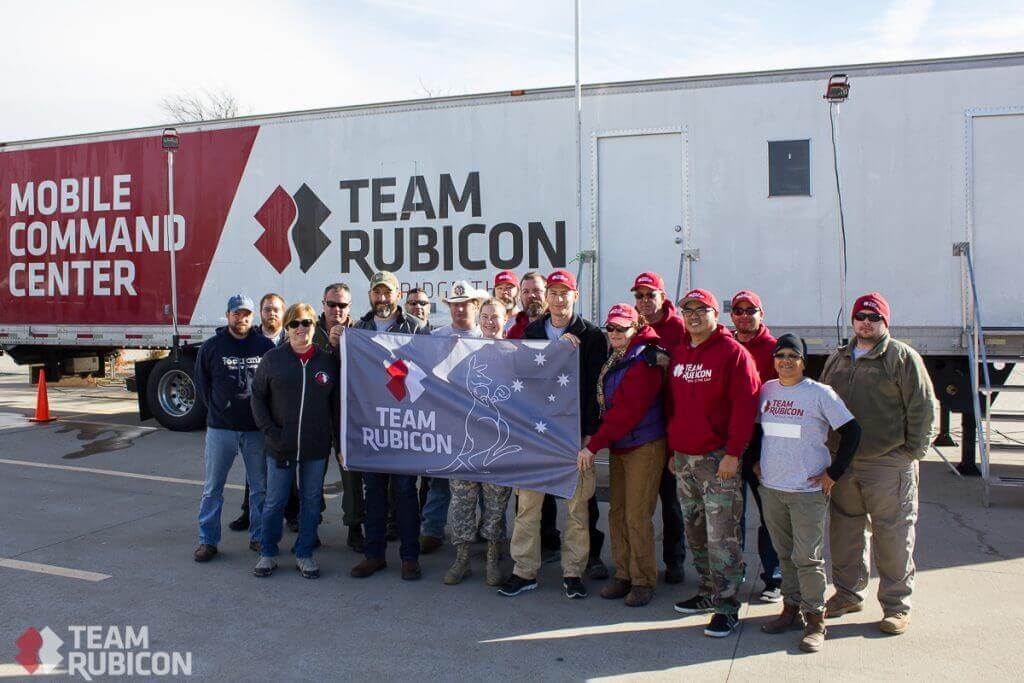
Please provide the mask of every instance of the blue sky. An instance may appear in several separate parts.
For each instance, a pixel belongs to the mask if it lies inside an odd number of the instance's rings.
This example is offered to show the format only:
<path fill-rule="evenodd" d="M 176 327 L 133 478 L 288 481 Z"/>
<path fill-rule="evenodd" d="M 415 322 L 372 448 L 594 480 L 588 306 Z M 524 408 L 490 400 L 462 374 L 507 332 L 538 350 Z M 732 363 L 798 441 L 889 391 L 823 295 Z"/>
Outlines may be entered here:
<path fill-rule="evenodd" d="M 431 94 L 457 94 L 571 84 L 573 43 L 572 0 L 498 0 L 473 3 L 437 0 L 347 0 L 343 2 L 228 1 L 130 2 L 96 0 L 89 3 L 0 0 L 0 12 L 6 27 L 0 63 L 6 86 L 0 94 L 0 141 L 165 123 L 157 103 L 168 94 L 205 89 L 230 89 L 251 114 L 422 97 Z M 582 81 L 597 82 L 1016 51 L 1024 49 L 1024 2 L 1001 0 L 903 0 L 848 2 L 678 2 L 583 0 Z"/>

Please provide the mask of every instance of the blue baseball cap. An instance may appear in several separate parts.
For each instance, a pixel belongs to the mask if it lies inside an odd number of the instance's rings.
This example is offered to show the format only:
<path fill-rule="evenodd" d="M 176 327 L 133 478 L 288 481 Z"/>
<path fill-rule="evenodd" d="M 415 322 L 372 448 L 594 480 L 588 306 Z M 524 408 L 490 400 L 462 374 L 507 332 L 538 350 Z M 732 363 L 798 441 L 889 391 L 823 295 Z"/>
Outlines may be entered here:
<path fill-rule="evenodd" d="M 241 294 L 235 294 L 228 299 L 227 311 L 230 313 L 243 309 L 254 313 L 256 309 L 253 300 L 248 296 Z"/>

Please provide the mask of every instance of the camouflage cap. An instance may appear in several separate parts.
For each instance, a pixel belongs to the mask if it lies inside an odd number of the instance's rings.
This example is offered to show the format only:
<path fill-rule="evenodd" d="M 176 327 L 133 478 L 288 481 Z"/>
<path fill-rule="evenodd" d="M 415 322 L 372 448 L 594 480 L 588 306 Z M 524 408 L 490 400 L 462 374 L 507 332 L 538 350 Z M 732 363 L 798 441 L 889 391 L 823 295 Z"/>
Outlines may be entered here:
<path fill-rule="evenodd" d="M 391 271 L 379 271 L 372 276 L 370 280 L 370 290 L 379 285 L 383 285 L 396 292 L 400 291 L 400 285 L 396 276 Z"/>

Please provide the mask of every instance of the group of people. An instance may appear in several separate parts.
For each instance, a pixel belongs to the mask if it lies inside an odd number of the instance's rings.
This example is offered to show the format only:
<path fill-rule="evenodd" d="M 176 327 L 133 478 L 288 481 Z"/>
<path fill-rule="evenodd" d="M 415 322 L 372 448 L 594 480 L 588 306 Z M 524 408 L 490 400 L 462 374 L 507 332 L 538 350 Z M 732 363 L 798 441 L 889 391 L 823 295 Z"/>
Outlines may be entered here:
<path fill-rule="evenodd" d="M 206 471 L 195 560 L 203 563 L 217 555 L 225 479 L 236 454 L 242 453 L 246 471 L 246 507 L 232 529 L 249 529 L 250 548 L 260 554 L 253 574 L 265 578 L 276 570 L 284 520 L 297 534 L 293 550 L 298 570 L 309 579 L 320 575 L 314 555 L 324 506 L 323 485 L 328 458 L 339 455 L 339 341 L 349 326 L 383 332 L 511 339 L 546 339 L 578 347 L 581 433 L 576 491 L 566 502 L 565 529 L 558 532 L 556 499 L 541 492 L 441 478 L 417 481 L 415 476 L 354 472 L 341 468 L 343 518 L 350 548 L 365 555 L 350 575 L 363 579 L 386 568 L 386 542 L 398 539 L 402 579 L 420 579 L 419 555 L 442 547 L 447 526 L 457 553 L 443 583 L 458 584 L 470 574 L 471 543 L 487 542 L 485 581 L 510 598 L 536 587 L 542 549 L 561 549 L 562 585 L 567 598 L 587 598 L 586 579 L 606 580 L 599 595 L 637 608 L 650 602 L 659 579 L 653 517 L 661 498 L 665 583 L 681 583 L 686 546 L 698 574 L 697 593 L 673 606 L 680 614 L 713 614 L 704 634 L 724 638 L 738 628 L 739 594 L 746 573 L 742 554 L 747 487 L 756 504 L 764 602 L 782 602 L 781 614 L 760 626 L 767 634 L 801 630 L 799 648 L 818 652 L 826 639 L 824 619 L 862 610 L 869 575 L 867 533 L 880 582 L 881 632 L 899 635 L 907 630 L 915 571 L 913 557 L 918 500 L 918 464 L 934 437 L 935 394 L 919 354 L 889 335 L 890 305 L 877 291 L 857 298 L 852 310 L 853 340 L 831 353 L 817 382 L 806 375 L 809 358 L 805 340 L 788 333 L 775 338 L 764 323 L 765 310 L 756 292 L 741 290 L 728 301 L 732 330 L 719 322 L 724 310 L 712 292 L 694 288 L 673 304 L 658 273 L 641 273 L 633 282 L 631 302 L 613 305 L 600 328 L 575 311 L 579 295 L 574 274 L 561 268 L 549 274 L 500 272 L 490 293 L 461 280 L 444 299 L 452 321 L 440 328 L 430 325 L 431 299 L 420 288 L 404 292 L 393 273 L 379 271 L 370 279 L 369 311 L 359 319 L 351 317 L 352 291 L 342 282 L 326 286 L 319 315 L 308 303 L 286 304 L 278 294 L 266 294 L 259 303 L 260 325 L 254 326 L 255 302 L 241 294 L 227 303 L 227 326 L 203 344 L 197 359 L 196 384 L 207 409 Z M 609 528 L 613 573 L 600 560 L 604 535 L 597 527 L 595 453 L 610 451 Z M 506 534 L 506 507 L 516 493 L 509 551 L 515 566 L 504 576 L 499 561 Z M 835 592 L 826 600 L 824 545 L 827 523 Z"/>

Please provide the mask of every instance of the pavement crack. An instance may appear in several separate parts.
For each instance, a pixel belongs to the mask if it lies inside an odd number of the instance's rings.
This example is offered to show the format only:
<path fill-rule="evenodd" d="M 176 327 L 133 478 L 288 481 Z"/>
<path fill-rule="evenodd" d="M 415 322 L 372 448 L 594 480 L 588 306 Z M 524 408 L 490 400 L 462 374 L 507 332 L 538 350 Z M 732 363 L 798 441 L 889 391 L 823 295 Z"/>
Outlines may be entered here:
<path fill-rule="evenodd" d="M 7 559 L 17 559 L 29 554 L 66 543 L 75 541 L 91 535 L 125 525 L 130 524 L 156 516 L 165 514 L 175 508 L 167 508 L 153 513 L 90 530 L 82 533 L 75 536 L 63 539 L 34 548 L 7 557 Z"/>
<path fill-rule="evenodd" d="M 947 504 L 929 501 L 921 501 L 921 504 L 934 506 L 944 511 L 956 525 L 969 533 L 974 535 L 980 551 L 984 554 L 1006 560 L 1013 559 L 1004 554 L 988 541 L 986 532 L 976 528 L 967 523 L 964 518 L 962 513 L 954 511 Z"/>

